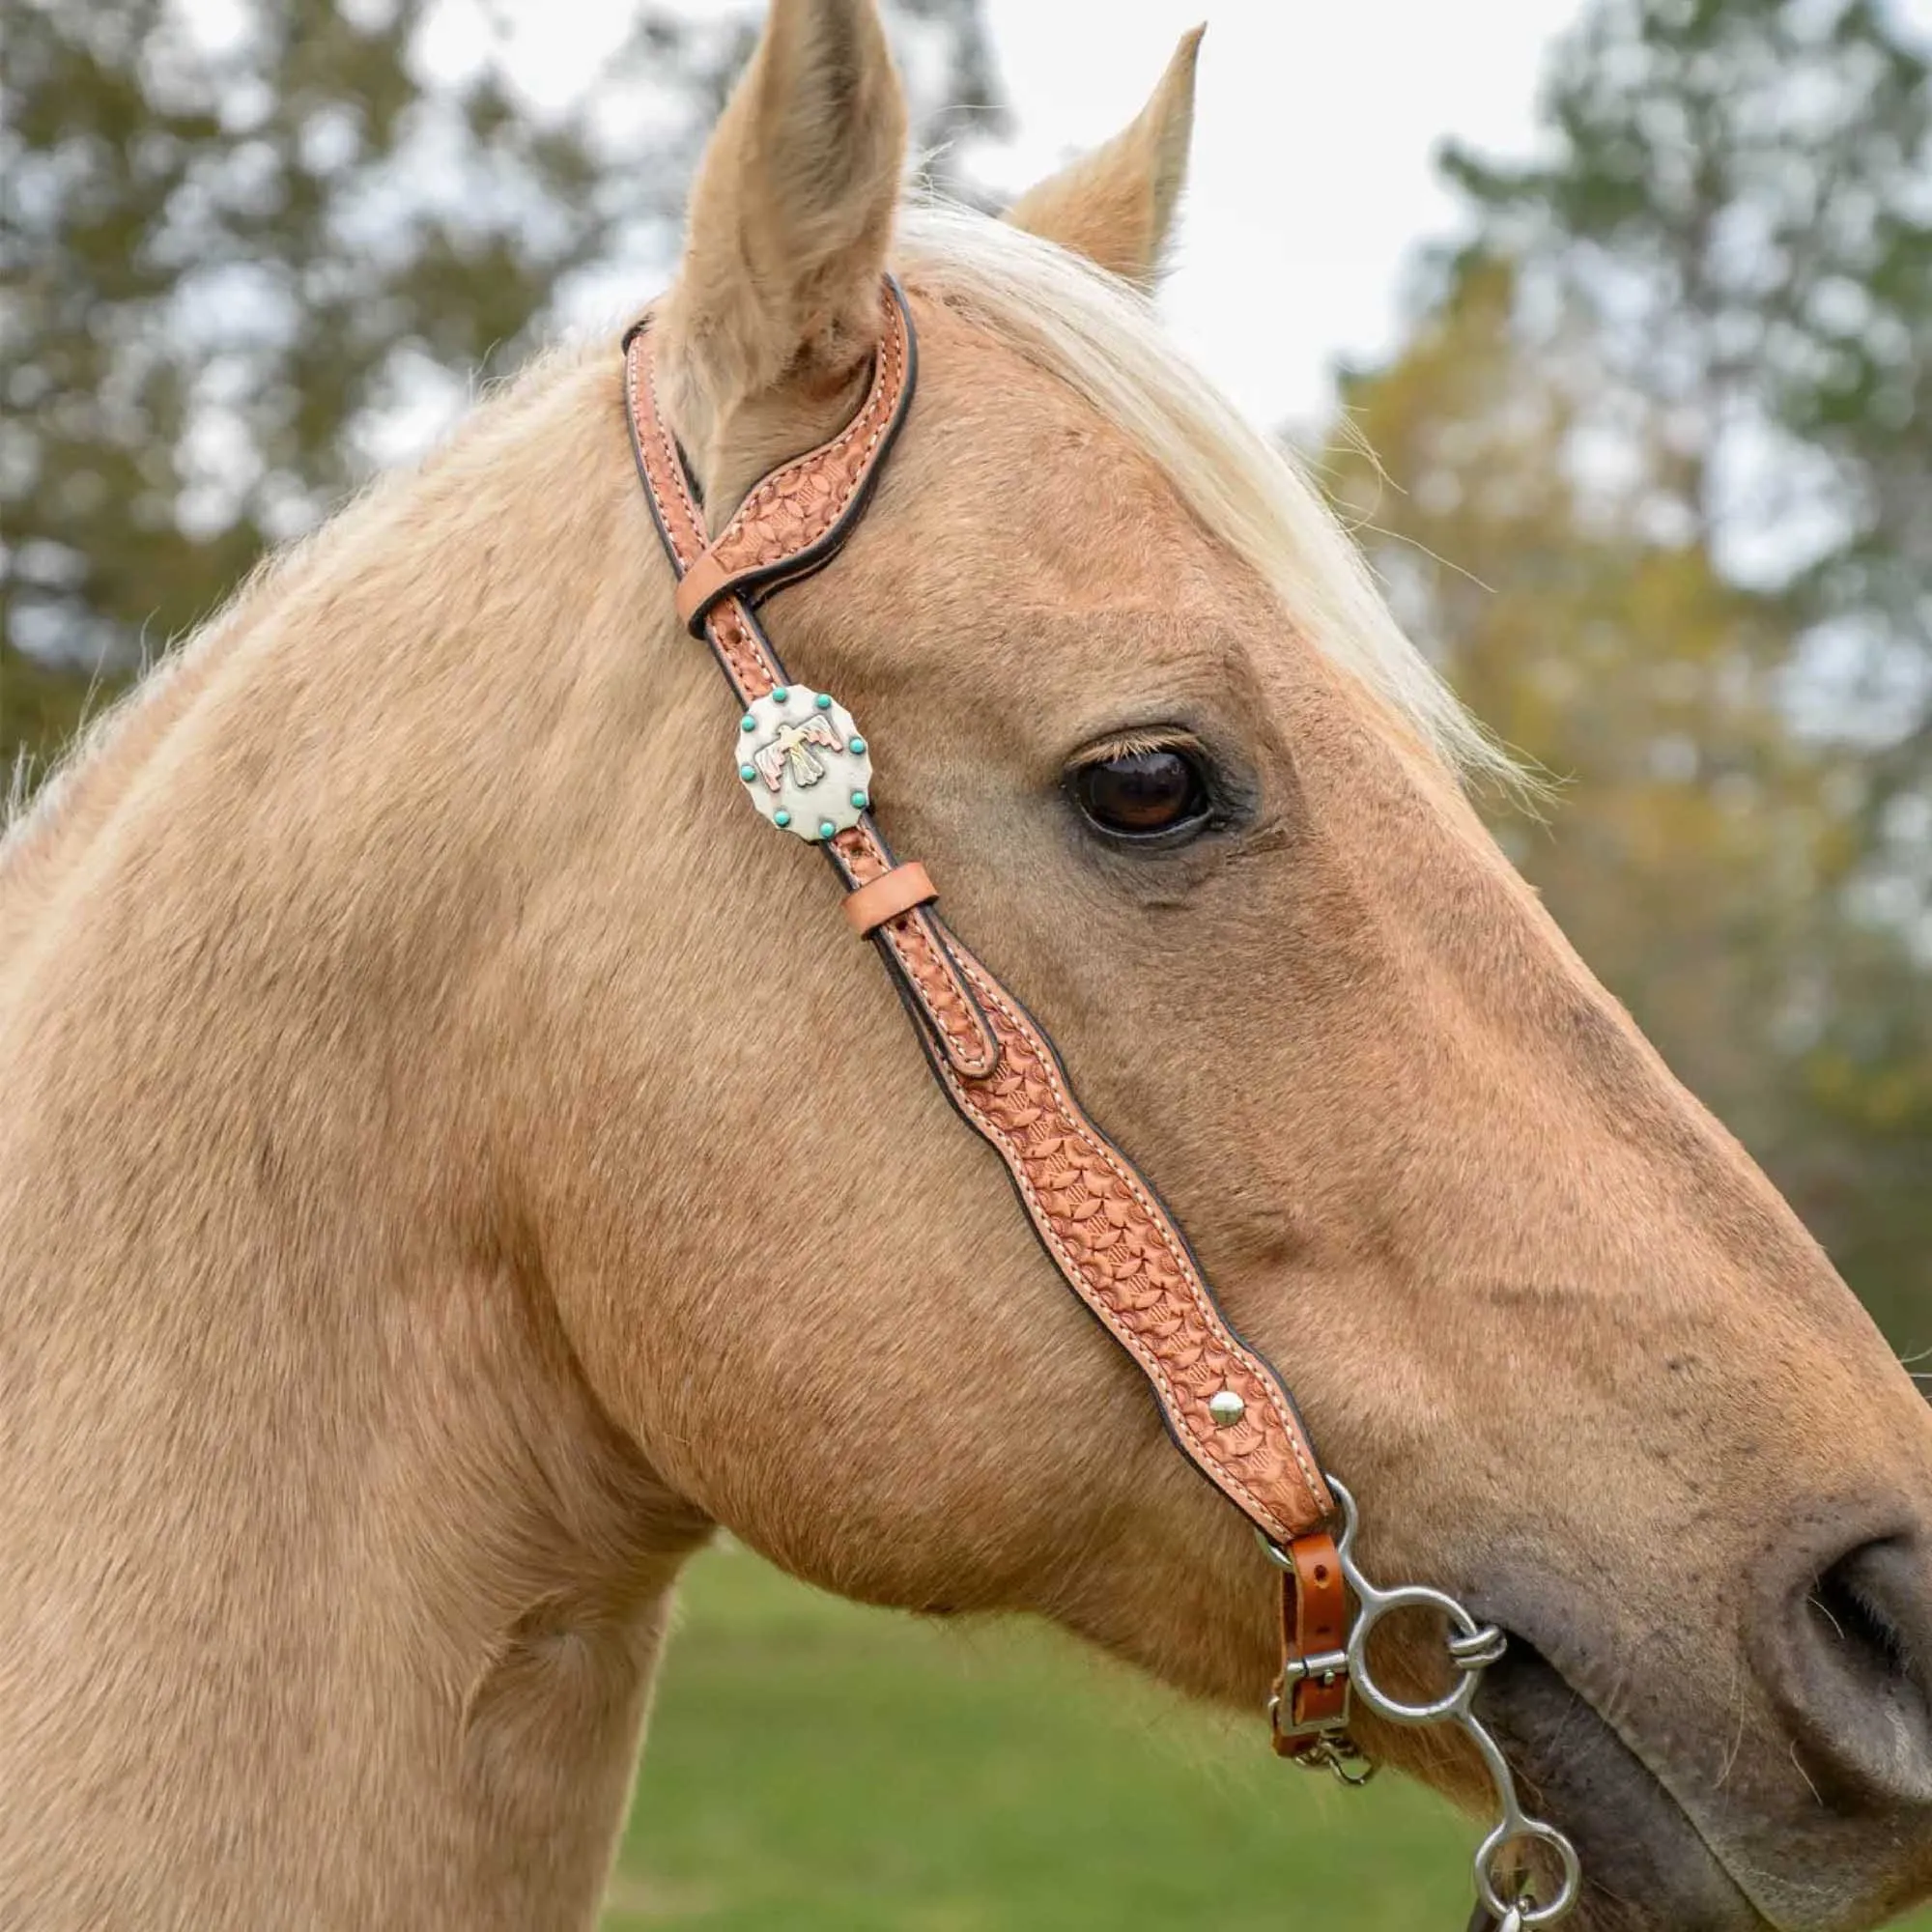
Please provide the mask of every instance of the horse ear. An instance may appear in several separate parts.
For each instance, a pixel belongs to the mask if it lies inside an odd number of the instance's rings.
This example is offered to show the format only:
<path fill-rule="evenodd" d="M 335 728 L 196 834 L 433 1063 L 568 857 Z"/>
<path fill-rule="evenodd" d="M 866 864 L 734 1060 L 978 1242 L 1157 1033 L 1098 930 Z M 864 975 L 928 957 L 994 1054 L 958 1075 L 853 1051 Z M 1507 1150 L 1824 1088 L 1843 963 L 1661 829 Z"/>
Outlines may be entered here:
<path fill-rule="evenodd" d="M 763 33 L 708 142 L 691 197 L 685 251 L 677 282 L 660 309 L 659 327 L 684 401 L 680 427 L 703 440 L 740 407 L 782 387 L 800 386 L 820 397 L 838 388 L 873 350 L 880 332 L 880 286 L 905 162 L 906 104 L 873 0 L 773 0 Z"/>
<path fill-rule="evenodd" d="M 1110 271 L 1148 291 L 1158 282 L 1179 197 L 1184 184 L 1193 115 L 1197 55 L 1205 25 L 1183 36 L 1151 97 L 1140 115 L 1115 138 L 1032 188 L 1014 204 L 1006 216 L 1010 223 L 1085 256 Z"/>

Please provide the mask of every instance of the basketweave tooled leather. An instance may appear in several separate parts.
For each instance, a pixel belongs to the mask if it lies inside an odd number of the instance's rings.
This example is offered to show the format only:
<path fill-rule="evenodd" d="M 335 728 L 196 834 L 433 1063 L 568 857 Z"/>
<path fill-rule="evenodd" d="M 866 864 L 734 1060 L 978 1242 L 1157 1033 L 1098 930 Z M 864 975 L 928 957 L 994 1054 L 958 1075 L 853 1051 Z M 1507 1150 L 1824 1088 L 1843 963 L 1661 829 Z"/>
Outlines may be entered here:
<path fill-rule="evenodd" d="M 681 619 L 696 632 L 703 613 L 722 598 L 757 588 L 759 597 L 810 568 L 823 543 L 836 550 L 840 521 L 860 507 L 859 493 L 883 453 L 911 392 L 912 338 L 908 322 L 895 314 L 881 337 L 873 380 L 856 416 L 836 439 L 769 473 L 746 497 L 722 534 L 698 554 L 677 584 L 677 609 Z"/>
<path fill-rule="evenodd" d="M 1131 1357 L 1151 1385 L 1172 1436 L 1188 1458 L 1271 1542 L 1285 1546 L 1330 1523 L 1336 1508 L 1292 1404 L 1275 1373 L 1235 1334 L 1218 1310 L 1180 1232 L 1140 1174 L 1083 1112 L 1051 1043 L 1020 1004 L 942 924 L 922 873 L 917 902 L 866 925 L 898 980 L 934 1069 L 962 1117 L 1000 1152 L 1040 1242 L 1068 1284 Z M 678 580 L 680 615 L 709 642 L 742 705 L 788 681 L 753 612 L 752 600 L 825 563 L 850 529 L 907 411 L 916 382 L 916 347 L 902 293 L 887 276 L 872 379 L 857 416 L 834 439 L 773 471 L 753 490 L 719 537 L 710 539 L 678 446 L 657 405 L 648 316 L 625 337 L 629 426 L 648 502 Z M 851 895 L 873 892 L 898 869 L 871 813 L 822 843 Z M 1244 1411 L 1233 1426 L 1217 1425 L 1207 1405 L 1223 1389 L 1240 1396 Z M 1334 1605 L 1302 1603 L 1299 1622 L 1326 1623 Z"/>

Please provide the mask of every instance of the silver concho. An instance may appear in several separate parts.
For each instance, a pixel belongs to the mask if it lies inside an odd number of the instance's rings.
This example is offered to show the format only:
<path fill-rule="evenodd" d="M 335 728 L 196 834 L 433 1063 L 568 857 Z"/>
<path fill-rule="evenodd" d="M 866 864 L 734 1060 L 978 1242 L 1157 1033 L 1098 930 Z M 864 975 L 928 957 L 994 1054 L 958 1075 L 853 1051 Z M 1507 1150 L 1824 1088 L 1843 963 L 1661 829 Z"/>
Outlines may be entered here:
<path fill-rule="evenodd" d="M 867 748 L 849 714 L 828 696 L 800 686 L 781 686 L 753 701 L 739 723 L 737 751 L 738 776 L 755 807 L 769 821 L 814 843 L 856 825 L 869 803 L 871 765 Z"/>

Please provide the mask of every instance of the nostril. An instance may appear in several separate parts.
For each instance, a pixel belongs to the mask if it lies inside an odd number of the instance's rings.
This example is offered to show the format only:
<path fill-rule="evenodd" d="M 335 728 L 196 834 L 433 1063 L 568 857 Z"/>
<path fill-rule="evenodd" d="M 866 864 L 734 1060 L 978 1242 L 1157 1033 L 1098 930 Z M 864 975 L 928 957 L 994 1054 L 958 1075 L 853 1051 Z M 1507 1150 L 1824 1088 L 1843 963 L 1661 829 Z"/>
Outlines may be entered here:
<path fill-rule="evenodd" d="M 1775 1682 L 1795 1727 L 1801 1760 L 1824 1796 L 1839 1803 L 1932 1803 L 1932 1688 L 1927 1682 L 1932 1661 L 1932 1594 L 1923 1561 L 1910 1538 L 1887 1538 L 1861 1544 L 1816 1573 L 1783 1620 L 1788 1641 Z"/>
<path fill-rule="evenodd" d="M 1807 1606 L 1821 1625 L 1819 1639 L 1836 1650 L 1845 1672 L 1865 1687 L 1866 1694 L 1889 1695 L 1895 1686 L 1917 1700 L 1923 1715 L 1924 1702 L 1908 1639 L 1895 1617 L 1886 1606 L 1883 1545 L 1867 1545 L 1842 1558 L 1822 1574 L 1807 1600 Z"/>

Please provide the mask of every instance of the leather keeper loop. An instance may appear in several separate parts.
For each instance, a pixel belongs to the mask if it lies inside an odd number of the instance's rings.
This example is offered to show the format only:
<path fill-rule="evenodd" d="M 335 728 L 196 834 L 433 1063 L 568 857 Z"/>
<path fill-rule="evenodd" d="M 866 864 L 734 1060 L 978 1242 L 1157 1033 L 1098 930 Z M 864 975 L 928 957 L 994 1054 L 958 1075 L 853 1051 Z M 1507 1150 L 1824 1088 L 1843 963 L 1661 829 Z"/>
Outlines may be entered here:
<path fill-rule="evenodd" d="M 900 863 L 867 883 L 848 893 L 843 901 L 845 916 L 859 937 L 869 937 L 881 924 L 937 897 L 936 892 L 923 866 L 916 862 Z"/>
<path fill-rule="evenodd" d="M 675 590 L 675 609 L 680 621 L 695 634 L 700 633 L 703 617 L 725 593 L 731 581 L 730 575 L 711 549 L 706 549 L 696 557 L 679 579 Z"/>

